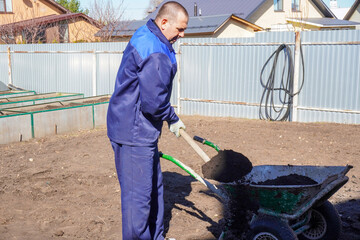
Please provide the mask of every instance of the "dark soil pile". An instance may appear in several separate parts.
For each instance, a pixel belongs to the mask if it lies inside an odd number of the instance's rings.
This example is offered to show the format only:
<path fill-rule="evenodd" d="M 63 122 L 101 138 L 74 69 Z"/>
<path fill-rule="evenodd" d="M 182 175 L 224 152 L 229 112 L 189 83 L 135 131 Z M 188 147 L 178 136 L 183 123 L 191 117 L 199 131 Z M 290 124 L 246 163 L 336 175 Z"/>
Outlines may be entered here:
<path fill-rule="evenodd" d="M 239 180 L 244 176 L 249 173 L 252 169 L 252 164 L 247 157 L 240 153 L 229 150 L 220 150 L 216 156 L 202 166 L 202 172 L 204 177 L 207 178 L 226 183 L 233 182 Z"/>
<path fill-rule="evenodd" d="M 230 198 L 224 204 L 224 215 L 227 232 L 226 231 L 225 239 L 244 239 L 244 237 L 249 228 L 249 222 L 254 212 L 256 212 L 259 208 L 258 204 L 251 199 L 248 186 L 240 184 L 223 185 Z M 225 183 L 235 182 L 240 180 L 252 170 L 252 164 L 247 157 L 240 153 L 229 150 L 220 150 L 216 156 L 202 166 L 202 173 L 205 178 L 213 179 L 220 182 Z"/>
<path fill-rule="evenodd" d="M 317 182 L 310 178 L 306 176 L 295 174 L 291 174 L 289 175 L 277 177 L 276 179 L 270 179 L 262 182 L 254 183 L 252 184 L 259 185 L 310 185 L 317 184 Z"/>
<path fill-rule="evenodd" d="M 241 239 L 245 239 L 250 226 L 249 223 L 254 213 L 256 214 L 259 208 L 259 204 L 251 198 L 250 190 L 248 185 L 236 184 L 232 185 L 225 186 L 227 192 L 230 197 L 228 201 L 224 205 L 224 214 L 226 229 L 227 230 L 224 239 L 227 240 Z"/>

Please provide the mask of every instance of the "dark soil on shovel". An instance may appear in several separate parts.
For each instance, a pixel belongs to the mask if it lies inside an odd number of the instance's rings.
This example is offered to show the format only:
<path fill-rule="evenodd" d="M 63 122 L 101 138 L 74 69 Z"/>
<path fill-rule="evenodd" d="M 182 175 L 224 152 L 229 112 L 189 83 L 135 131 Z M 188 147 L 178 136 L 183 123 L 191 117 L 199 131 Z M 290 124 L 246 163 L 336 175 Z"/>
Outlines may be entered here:
<path fill-rule="evenodd" d="M 205 178 L 212 179 L 221 182 L 227 183 L 237 181 L 247 174 L 252 171 L 252 164 L 248 158 L 242 154 L 231 150 L 220 150 L 217 155 L 212 158 L 209 162 L 205 163 L 202 167 L 202 173 Z"/>

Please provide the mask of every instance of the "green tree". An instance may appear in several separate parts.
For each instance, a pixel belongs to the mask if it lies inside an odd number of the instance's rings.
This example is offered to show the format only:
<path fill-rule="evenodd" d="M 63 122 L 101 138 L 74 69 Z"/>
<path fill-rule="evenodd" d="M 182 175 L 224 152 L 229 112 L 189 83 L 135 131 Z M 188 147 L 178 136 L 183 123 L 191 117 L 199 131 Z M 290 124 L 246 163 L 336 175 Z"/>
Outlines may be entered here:
<path fill-rule="evenodd" d="M 74 13 L 81 13 L 88 14 L 90 10 L 86 9 L 85 10 L 80 7 L 80 1 L 78 0 L 54 0 L 58 3 L 69 10 Z"/>

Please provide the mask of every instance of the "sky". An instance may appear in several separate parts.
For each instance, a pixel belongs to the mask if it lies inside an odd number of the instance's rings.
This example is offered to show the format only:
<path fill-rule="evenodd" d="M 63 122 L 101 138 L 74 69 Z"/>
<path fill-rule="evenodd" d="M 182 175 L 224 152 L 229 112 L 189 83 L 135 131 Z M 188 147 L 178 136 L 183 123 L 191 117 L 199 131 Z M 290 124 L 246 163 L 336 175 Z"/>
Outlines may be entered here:
<path fill-rule="evenodd" d="M 125 12 L 124 13 L 124 19 L 133 20 L 139 20 L 144 18 L 145 16 L 145 11 L 148 7 L 150 3 L 150 0 L 123 0 L 123 4 Z M 338 4 L 338 7 L 345 8 L 350 8 L 354 2 L 356 0 L 337 0 Z M 90 9 L 92 4 L 93 4 L 94 0 L 79 0 L 81 5 L 81 8 L 86 9 L 86 8 Z M 111 1 L 112 1 L 115 6 L 121 1 L 119 0 L 110 0 Z M 329 4 L 330 0 L 323 0 L 323 2 L 329 6 Z M 99 3 L 100 2 L 105 2 L 105 4 L 108 0 L 95 0 Z M 194 0 L 195 3 L 196 0 Z"/>
<path fill-rule="evenodd" d="M 356 1 L 354 0 L 337 0 L 338 6 L 338 7 L 345 8 L 350 8 L 353 4 Z M 323 2 L 329 6 L 330 0 L 323 0 Z"/>

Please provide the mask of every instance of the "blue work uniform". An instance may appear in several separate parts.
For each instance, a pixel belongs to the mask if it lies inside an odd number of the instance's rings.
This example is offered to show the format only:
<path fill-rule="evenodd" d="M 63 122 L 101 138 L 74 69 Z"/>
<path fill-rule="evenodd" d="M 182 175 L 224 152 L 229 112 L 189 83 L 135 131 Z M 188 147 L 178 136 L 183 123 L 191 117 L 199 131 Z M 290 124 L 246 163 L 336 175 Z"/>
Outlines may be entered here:
<path fill-rule="evenodd" d="M 163 219 L 164 209 L 162 175 L 159 159 L 157 144 L 164 120 L 171 124 L 177 122 L 179 119 L 170 103 L 170 99 L 172 88 L 172 82 L 177 70 L 175 54 L 172 46 L 156 25 L 153 20 L 149 20 L 146 24 L 137 30 L 131 39 L 124 52 L 116 80 L 114 92 L 110 99 L 107 117 L 107 130 L 115 155 L 116 168 L 121 188 L 122 222 L 122 228 L 123 239 L 163 239 Z"/>

